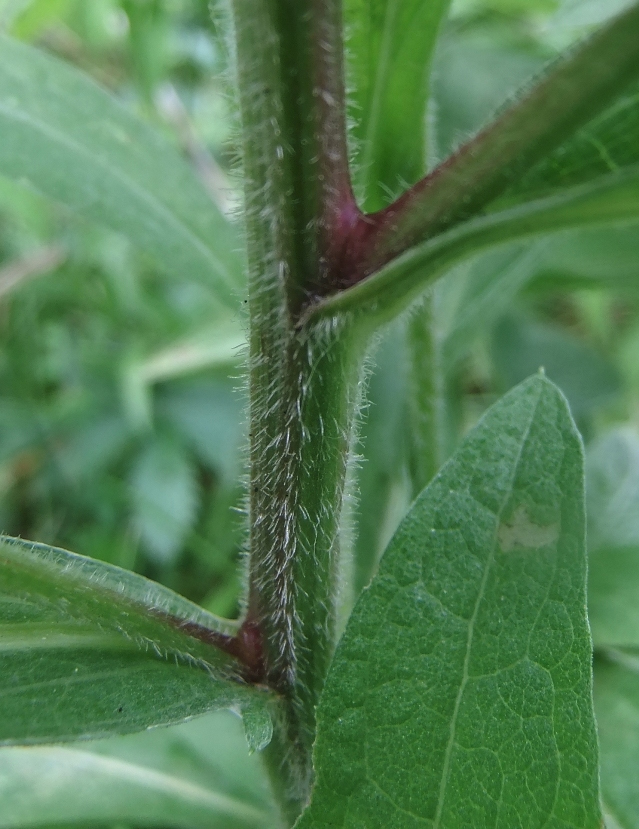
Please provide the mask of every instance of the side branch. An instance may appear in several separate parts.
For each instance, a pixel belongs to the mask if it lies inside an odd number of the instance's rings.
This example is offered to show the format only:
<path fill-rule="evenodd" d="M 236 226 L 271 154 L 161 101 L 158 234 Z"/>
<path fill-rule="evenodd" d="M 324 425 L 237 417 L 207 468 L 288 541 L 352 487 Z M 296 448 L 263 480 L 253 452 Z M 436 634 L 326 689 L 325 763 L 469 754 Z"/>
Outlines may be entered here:
<path fill-rule="evenodd" d="M 630 83 L 639 76 L 639 3 L 636 3 L 565 56 L 555 61 L 546 75 L 518 101 L 432 172 L 407 191 L 396 202 L 379 212 L 360 217 L 343 247 L 343 255 L 332 281 L 332 288 L 354 285 L 412 247 L 448 230 L 474 216 L 503 193 L 520 177 L 605 108 Z"/>

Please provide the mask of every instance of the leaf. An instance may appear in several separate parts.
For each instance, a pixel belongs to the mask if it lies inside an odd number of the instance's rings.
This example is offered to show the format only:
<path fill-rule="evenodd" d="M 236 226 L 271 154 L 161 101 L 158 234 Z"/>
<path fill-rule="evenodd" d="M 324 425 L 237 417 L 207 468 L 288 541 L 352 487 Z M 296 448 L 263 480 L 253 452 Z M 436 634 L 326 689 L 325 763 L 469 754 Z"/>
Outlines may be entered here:
<path fill-rule="evenodd" d="M 639 88 L 634 88 L 554 151 L 517 182 L 505 195 L 507 200 L 538 197 L 558 189 L 573 186 L 639 162 Z"/>
<path fill-rule="evenodd" d="M 582 446 L 562 395 L 539 374 L 515 389 L 492 408 L 414 504 L 387 549 L 372 585 L 360 598 L 338 646 L 319 707 L 315 762 L 317 780 L 310 805 L 298 824 L 299 829 L 314 827 L 431 827 L 435 829 L 524 826 L 599 829 L 597 748 L 591 698 L 591 647 L 585 612 L 585 562 Z"/>
<path fill-rule="evenodd" d="M 383 212 L 375 217 L 376 231 L 360 269 L 361 274 L 373 273 L 393 258 L 417 244 L 474 217 L 499 198 L 517 181 L 601 112 L 625 89 L 639 79 L 636 45 L 639 34 L 639 3 L 635 3 L 562 58 L 552 63 L 546 74 L 491 123 Z"/>
<path fill-rule="evenodd" d="M 465 357 L 474 341 L 504 313 L 516 295 L 535 275 L 539 268 L 539 261 L 547 245 L 546 239 L 532 244 L 508 246 L 485 254 L 461 265 L 439 282 L 436 286 L 438 305 L 438 318 L 440 322 L 444 366 L 449 370 Z"/>
<path fill-rule="evenodd" d="M 174 723 L 214 709 L 266 705 L 269 696 L 242 683 L 239 662 L 208 642 L 219 642 L 234 633 L 234 624 L 216 618 L 164 587 L 125 570 L 43 545 L 5 538 L 0 542 L 0 744 L 29 744 L 130 732 L 156 725 Z M 263 736 L 263 722 L 258 725 Z"/>
<path fill-rule="evenodd" d="M 277 824 L 263 775 L 257 761 L 248 757 L 239 721 L 229 713 L 218 712 L 181 725 L 69 747 L 0 748 L 0 829 L 17 829 L 24 826 L 76 823 L 130 823 L 137 826 L 156 825 L 208 829 L 244 829 L 250 827 L 273 827 Z"/>
<path fill-rule="evenodd" d="M 617 652 L 610 661 L 601 659 L 595 662 L 595 702 L 601 750 L 601 781 L 607 829 L 639 829 L 639 786 L 637 782 L 637 769 L 639 765 L 639 666 L 636 656 L 625 655 Z"/>
<path fill-rule="evenodd" d="M 449 6 L 449 0 L 436 0 L 426 3 L 421 0 L 347 0 L 344 12 L 348 40 L 346 52 L 352 92 L 351 105 L 355 122 L 353 133 L 354 145 L 358 154 L 356 169 L 360 169 L 366 209 L 370 211 L 378 209 L 388 202 L 389 194 L 415 182 L 425 171 L 425 141 L 430 62 L 441 21 Z"/>
<path fill-rule="evenodd" d="M 175 150 L 157 133 L 133 116 L 94 83 L 69 66 L 33 48 L 4 36 L 0 37 L 0 173 L 26 183 L 91 220 L 123 233 L 142 249 L 150 253 L 161 267 L 180 278 L 199 279 L 213 287 L 219 299 L 232 307 L 241 267 L 236 252 L 237 242 L 232 228 L 212 203 L 201 183 Z"/>

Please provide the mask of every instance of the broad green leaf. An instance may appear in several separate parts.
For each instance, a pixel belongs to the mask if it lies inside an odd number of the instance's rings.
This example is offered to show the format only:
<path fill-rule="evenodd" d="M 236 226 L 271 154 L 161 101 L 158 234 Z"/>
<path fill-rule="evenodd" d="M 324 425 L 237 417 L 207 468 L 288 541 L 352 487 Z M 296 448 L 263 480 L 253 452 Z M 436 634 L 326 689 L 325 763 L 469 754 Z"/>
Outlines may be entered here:
<path fill-rule="evenodd" d="M 562 395 L 539 374 L 505 396 L 487 414 L 412 507 L 383 556 L 378 575 L 359 600 L 336 651 L 318 711 L 318 735 L 315 754 L 317 780 L 310 804 L 298 827 L 431 827 L 435 829 L 464 829 L 468 827 L 600 829 L 596 735 L 591 701 L 591 646 L 585 611 L 586 566 L 585 562 L 582 446 Z"/>
<path fill-rule="evenodd" d="M 0 747 L 0 829 L 17 829 L 21 827 L 70 823 L 130 823 L 136 826 L 165 826 L 208 829 L 242 829 L 275 827 L 277 823 L 257 758 L 248 757 L 240 723 L 228 712 L 216 712 L 189 723 L 127 736 L 63 747 Z"/>
<path fill-rule="evenodd" d="M 354 120 L 353 138 L 360 178 L 366 210 L 377 210 L 389 201 L 389 194 L 396 194 L 424 174 L 426 165 L 426 120 L 429 86 L 430 64 L 441 21 L 449 6 L 449 0 L 346 0 L 344 13 L 348 38 L 347 58 L 352 92 L 351 102 Z"/>
<path fill-rule="evenodd" d="M 601 755 L 601 782 L 604 810 L 607 829 L 639 829 L 639 783 L 637 772 L 639 765 L 639 661 L 636 656 L 613 651 L 611 660 L 598 659 L 595 663 L 595 703 Z"/>
<path fill-rule="evenodd" d="M 251 708 L 251 718 L 261 732 L 257 742 L 264 743 L 264 722 L 268 722 L 267 694 L 249 687 L 241 681 L 239 662 L 208 642 L 233 633 L 233 625 L 211 615 L 169 590 L 125 570 L 43 545 L 3 538 L 0 545 L 0 743 L 30 744 L 130 732 L 156 725 L 178 722 L 211 710 L 228 707 Z"/>
<path fill-rule="evenodd" d="M 73 68 L 29 46 L 2 36 L 0 42 L 0 174 L 26 183 L 87 218 L 121 232 L 154 257 L 160 266 L 180 278 L 201 280 L 212 286 L 220 300 L 233 305 L 234 286 L 238 286 L 241 267 L 236 251 L 237 243 L 233 230 L 214 205 L 193 171 L 161 136 L 124 109 L 104 91 Z"/>

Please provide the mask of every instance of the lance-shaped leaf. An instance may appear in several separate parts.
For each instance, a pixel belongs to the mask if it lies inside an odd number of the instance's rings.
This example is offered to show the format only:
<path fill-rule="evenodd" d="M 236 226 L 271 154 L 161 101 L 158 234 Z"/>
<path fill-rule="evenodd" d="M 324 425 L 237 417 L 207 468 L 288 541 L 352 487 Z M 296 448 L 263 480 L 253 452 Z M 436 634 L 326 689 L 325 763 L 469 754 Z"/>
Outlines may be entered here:
<path fill-rule="evenodd" d="M 585 609 L 586 573 L 582 446 L 562 395 L 541 375 L 523 383 L 494 406 L 417 500 L 388 547 L 376 578 L 357 604 L 338 647 L 318 711 L 318 735 L 315 754 L 317 780 L 312 800 L 298 828 L 375 826 L 448 828 L 501 827 L 600 829 L 596 735 L 591 700 L 591 647 Z"/>
<path fill-rule="evenodd" d="M 200 181 L 180 156 L 159 134 L 129 113 L 108 94 L 76 70 L 35 49 L 3 36 L 0 42 L 0 174 L 27 183 L 48 196 L 72 208 L 86 218 L 126 234 L 140 248 L 150 253 L 164 269 L 181 278 L 199 279 L 212 286 L 221 300 L 230 303 L 241 271 L 232 229 L 212 202 Z"/>
<path fill-rule="evenodd" d="M 240 722 L 227 712 L 217 712 L 189 723 L 142 733 L 65 747 L 55 746 L 0 747 L 0 829 L 14 829 L 38 825 L 97 824 L 102 825 L 122 822 L 139 826 L 167 825 L 189 829 L 263 829 L 276 826 L 277 822 L 257 756 L 248 756 Z"/>
<path fill-rule="evenodd" d="M 441 20 L 449 5 L 449 0 L 426 2 L 422 0 L 346 0 L 344 12 L 348 37 L 347 64 L 352 90 L 351 100 L 354 122 L 353 135 L 357 161 L 355 167 L 361 180 L 366 209 L 370 211 L 383 207 L 388 200 L 389 193 L 396 192 L 415 182 L 425 172 L 426 146 L 426 121 L 430 64 Z"/>
<path fill-rule="evenodd" d="M 241 662 L 215 645 L 228 646 L 234 628 L 169 590 L 131 572 L 44 545 L 3 538 L 0 547 L 0 744 L 28 744 L 125 733 L 156 725 L 177 722 L 214 709 L 233 707 L 250 710 L 250 741 L 256 748 L 269 741 L 268 695 L 241 681 Z"/>

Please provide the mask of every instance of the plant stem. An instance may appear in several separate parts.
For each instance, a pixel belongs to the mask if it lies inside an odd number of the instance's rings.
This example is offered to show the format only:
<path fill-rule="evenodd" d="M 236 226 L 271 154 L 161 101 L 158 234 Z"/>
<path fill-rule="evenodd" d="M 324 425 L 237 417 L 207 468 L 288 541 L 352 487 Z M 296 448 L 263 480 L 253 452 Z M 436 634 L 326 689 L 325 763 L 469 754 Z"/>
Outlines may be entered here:
<path fill-rule="evenodd" d="M 248 622 L 261 630 L 266 682 L 281 694 L 282 707 L 274 742 L 264 756 L 286 821 L 291 822 L 307 801 L 312 780 L 311 753 L 315 730 L 315 711 L 334 645 L 336 581 L 340 514 L 358 385 L 361 342 L 341 326 L 296 327 L 300 311 L 309 294 L 321 290 L 329 277 L 342 240 L 357 215 L 348 177 L 342 69 L 341 10 L 340 0 L 234 0 L 233 4 L 243 130 L 249 272 L 250 347 L 249 380 L 250 404 L 250 526 Z"/>

